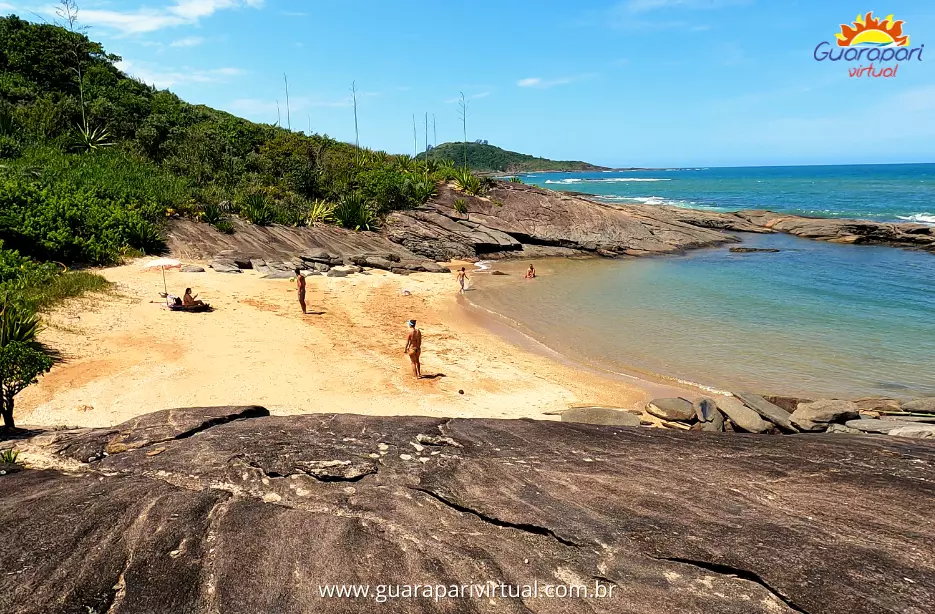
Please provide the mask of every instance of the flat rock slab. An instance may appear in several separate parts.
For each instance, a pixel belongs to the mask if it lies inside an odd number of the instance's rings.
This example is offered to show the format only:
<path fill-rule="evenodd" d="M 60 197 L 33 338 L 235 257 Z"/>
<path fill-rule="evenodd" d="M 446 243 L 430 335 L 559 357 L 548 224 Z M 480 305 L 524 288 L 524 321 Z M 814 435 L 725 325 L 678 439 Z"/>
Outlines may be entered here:
<path fill-rule="evenodd" d="M 566 410 L 561 413 L 561 421 L 600 425 L 621 426 L 631 426 L 636 427 L 640 426 L 640 419 L 638 415 L 625 411 L 603 407 L 595 406 L 593 407 L 577 407 Z"/>
<path fill-rule="evenodd" d="M 894 437 L 902 437 L 920 439 L 935 439 L 935 425 L 925 424 L 909 425 L 901 426 L 892 430 L 887 434 Z"/>
<path fill-rule="evenodd" d="M 789 412 L 759 396 L 751 393 L 737 393 L 736 395 L 744 404 L 752 409 L 762 417 L 772 423 L 789 432 L 799 432 L 792 420 Z"/>
<path fill-rule="evenodd" d="M 926 397 L 902 403 L 901 407 L 903 411 L 907 411 L 917 413 L 935 414 L 935 397 Z"/>
<path fill-rule="evenodd" d="M 180 269 L 181 272 L 186 273 L 202 273 L 206 272 L 204 267 L 197 265 L 183 265 Z"/>
<path fill-rule="evenodd" d="M 894 429 L 905 426 L 914 426 L 914 423 L 905 422 L 901 422 L 897 420 L 863 419 L 845 421 L 845 426 L 867 433 L 872 433 L 887 434 Z"/>
<path fill-rule="evenodd" d="M 747 406 L 738 399 L 727 397 L 720 397 L 716 400 L 716 404 L 719 410 L 730 419 L 732 423 L 742 430 L 751 433 L 764 433 L 772 428 L 772 423 L 763 420 L 757 412 Z"/>
<path fill-rule="evenodd" d="M 215 271 L 221 273 L 241 273 L 241 269 L 233 260 L 214 260 L 208 264 Z"/>
<path fill-rule="evenodd" d="M 216 408 L 212 410 L 175 410 L 109 429 L 140 445 L 90 463 L 70 463 L 68 473 L 52 468 L 62 459 L 57 446 L 39 437 L 29 441 L 27 456 L 48 469 L 29 469 L 0 477 L 0 569 L 0 612 L 225 613 L 450 612 L 598 612 L 740 614 L 807 612 L 811 614 L 928 613 L 935 598 L 935 524 L 925 520 L 935 517 L 935 443 L 858 435 L 829 437 L 756 437 L 527 420 L 474 420 L 317 414 L 247 418 L 209 426 L 204 416 L 246 416 L 259 408 Z M 570 584 L 614 586 L 612 598 L 391 599 L 376 606 L 374 599 L 321 598 L 320 587 L 330 585 L 468 584 L 488 581 L 507 584 Z M 99 447 L 112 438 L 94 430 L 70 435 L 72 446 Z"/>
<path fill-rule="evenodd" d="M 285 279 L 292 279 L 295 275 L 294 271 L 271 271 L 261 278 L 266 279 L 282 280 Z"/>
<path fill-rule="evenodd" d="M 843 423 L 860 417 L 857 404 L 851 401 L 843 400 L 820 400 L 807 403 L 800 403 L 791 416 L 792 422 L 801 429 L 805 431 L 816 431 L 825 430 L 830 423 Z"/>
<path fill-rule="evenodd" d="M 691 401 L 681 398 L 665 398 L 655 399 L 649 402 L 646 407 L 646 411 L 652 415 L 666 420 L 681 421 L 691 421 L 695 419 L 696 415 L 695 407 Z"/>

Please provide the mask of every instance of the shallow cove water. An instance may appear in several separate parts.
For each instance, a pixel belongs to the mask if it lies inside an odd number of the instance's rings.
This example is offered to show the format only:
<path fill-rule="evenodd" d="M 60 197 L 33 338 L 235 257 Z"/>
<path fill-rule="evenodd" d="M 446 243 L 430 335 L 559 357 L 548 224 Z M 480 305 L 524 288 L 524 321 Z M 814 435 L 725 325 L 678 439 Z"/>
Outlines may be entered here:
<path fill-rule="evenodd" d="M 475 273 L 476 283 L 468 296 L 474 304 L 504 316 L 516 327 L 554 349 L 608 370 L 635 369 L 670 376 L 722 390 L 745 390 L 810 397 L 917 396 L 935 394 L 935 255 L 883 247 L 837 245 L 778 235 L 742 235 L 744 246 L 781 249 L 779 253 L 729 253 L 728 247 L 696 251 L 680 256 L 617 260 L 550 260 L 535 262 L 539 278 L 529 281 L 522 279 L 527 262 L 492 263 L 492 268 L 510 273 L 507 277 Z"/>

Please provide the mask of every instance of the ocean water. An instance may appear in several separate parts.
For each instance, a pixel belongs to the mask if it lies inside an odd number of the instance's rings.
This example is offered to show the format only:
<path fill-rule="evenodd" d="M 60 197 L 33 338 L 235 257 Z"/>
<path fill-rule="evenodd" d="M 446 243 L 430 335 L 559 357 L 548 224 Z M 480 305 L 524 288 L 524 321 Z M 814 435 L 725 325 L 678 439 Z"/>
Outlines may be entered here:
<path fill-rule="evenodd" d="M 904 165 L 882 165 L 676 169 L 627 172 L 563 173 L 540 173 L 520 176 L 524 182 L 546 188 L 587 193 L 607 202 L 663 204 L 722 211 L 746 209 L 768 209 L 779 212 L 820 217 L 839 217 L 889 221 L 915 221 L 935 224 L 935 164 L 908 164 Z"/>
<path fill-rule="evenodd" d="M 747 390 L 812 397 L 891 396 L 901 398 L 935 394 L 935 255 L 886 247 L 837 245 L 781 235 L 739 235 L 747 246 L 777 248 L 779 253 L 731 254 L 726 247 L 695 251 L 684 255 L 622 260 L 545 260 L 536 263 L 539 279 L 522 280 L 526 262 L 496 263 L 509 276 L 478 275 L 469 300 L 508 319 L 516 327 L 555 349 L 607 370 L 653 372 L 723 390 Z M 714 169 L 698 171 L 671 171 L 671 181 L 599 181 L 603 179 L 661 179 L 662 172 L 586 174 L 591 181 L 574 183 L 574 190 L 598 192 L 606 199 L 654 199 L 722 209 L 760 207 L 791 212 L 880 219 L 923 218 L 935 212 L 934 165 L 913 166 L 794 169 Z M 586 178 L 581 174 L 540 177 L 543 181 Z"/>

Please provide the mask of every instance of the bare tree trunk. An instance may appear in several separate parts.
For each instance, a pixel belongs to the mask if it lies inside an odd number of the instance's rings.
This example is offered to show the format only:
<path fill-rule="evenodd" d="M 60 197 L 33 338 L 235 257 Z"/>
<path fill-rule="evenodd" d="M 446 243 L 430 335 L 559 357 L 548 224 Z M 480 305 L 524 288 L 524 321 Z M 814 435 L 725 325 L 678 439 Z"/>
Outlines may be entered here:
<path fill-rule="evenodd" d="M 414 159 L 417 155 L 417 135 L 415 119 L 414 113 L 412 117 L 413 121 L 413 127 L 414 149 L 414 153 L 413 157 Z"/>
<path fill-rule="evenodd" d="M 288 80 L 287 76 L 284 72 L 285 93 L 287 110 L 287 125 L 289 130 L 291 131 L 291 114 L 289 97 Z"/>
<path fill-rule="evenodd" d="M 359 136 L 358 121 L 357 104 L 358 100 L 356 86 L 356 81 L 352 81 L 352 86 L 351 90 L 352 94 L 353 110 L 354 114 L 355 136 L 356 158 L 355 162 L 359 167 L 360 161 L 360 153 Z"/>
<path fill-rule="evenodd" d="M 427 153 L 429 148 L 428 139 L 428 114 L 426 111 L 425 116 L 425 150 Z"/>
<path fill-rule="evenodd" d="M 15 430 L 15 425 L 13 412 L 14 406 L 13 397 L 4 393 L 0 399 L 0 405 L 2 405 L 2 415 L 4 424 L 3 429 L 10 431 Z"/>
<path fill-rule="evenodd" d="M 466 100 L 462 91 L 460 97 L 461 99 L 459 105 L 463 128 L 463 149 L 464 161 L 463 159 L 464 168 L 468 168 L 467 159 L 467 149 L 466 126 L 466 121 L 468 113 L 468 109 L 469 101 Z"/>

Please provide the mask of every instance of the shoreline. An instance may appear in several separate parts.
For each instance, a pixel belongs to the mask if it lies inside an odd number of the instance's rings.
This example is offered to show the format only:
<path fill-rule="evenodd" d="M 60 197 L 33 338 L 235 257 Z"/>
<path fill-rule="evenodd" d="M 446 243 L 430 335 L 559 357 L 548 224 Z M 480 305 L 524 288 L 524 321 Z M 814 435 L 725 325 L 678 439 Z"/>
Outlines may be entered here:
<path fill-rule="evenodd" d="M 328 412 L 379 415 L 552 419 L 563 410 L 580 405 L 614 406 L 642 412 L 648 401 L 659 396 L 702 396 L 703 392 L 693 387 L 594 370 L 567 356 L 552 352 L 483 325 L 472 308 L 459 301 L 454 276 L 426 273 L 403 276 L 373 270 L 343 278 L 309 277 L 308 304 L 314 315 L 302 316 L 295 301 L 293 286 L 288 280 L 266 280 L 251 272 L 238 274 L 168 272 L 169 292 L 190 287 L 217 310 L 209 314 L 172 313 L 161 305 L 162 275 L 140 272 L 138 262 L 99 271 L 117 285 L 111 293 L 75 299 L 49 313 L 40 339 L 63 352 L 67 359 L 17 398 L 17 421 L 22 425 L 95 427 L 115 425 L 140 415 L 167 408 L 233 405 L 263 405 L 276 415 Z M 402 351 L 408 318 L 415 317 L 426 338 L 422 372 L 433 377 L 415 381 Z"/>

